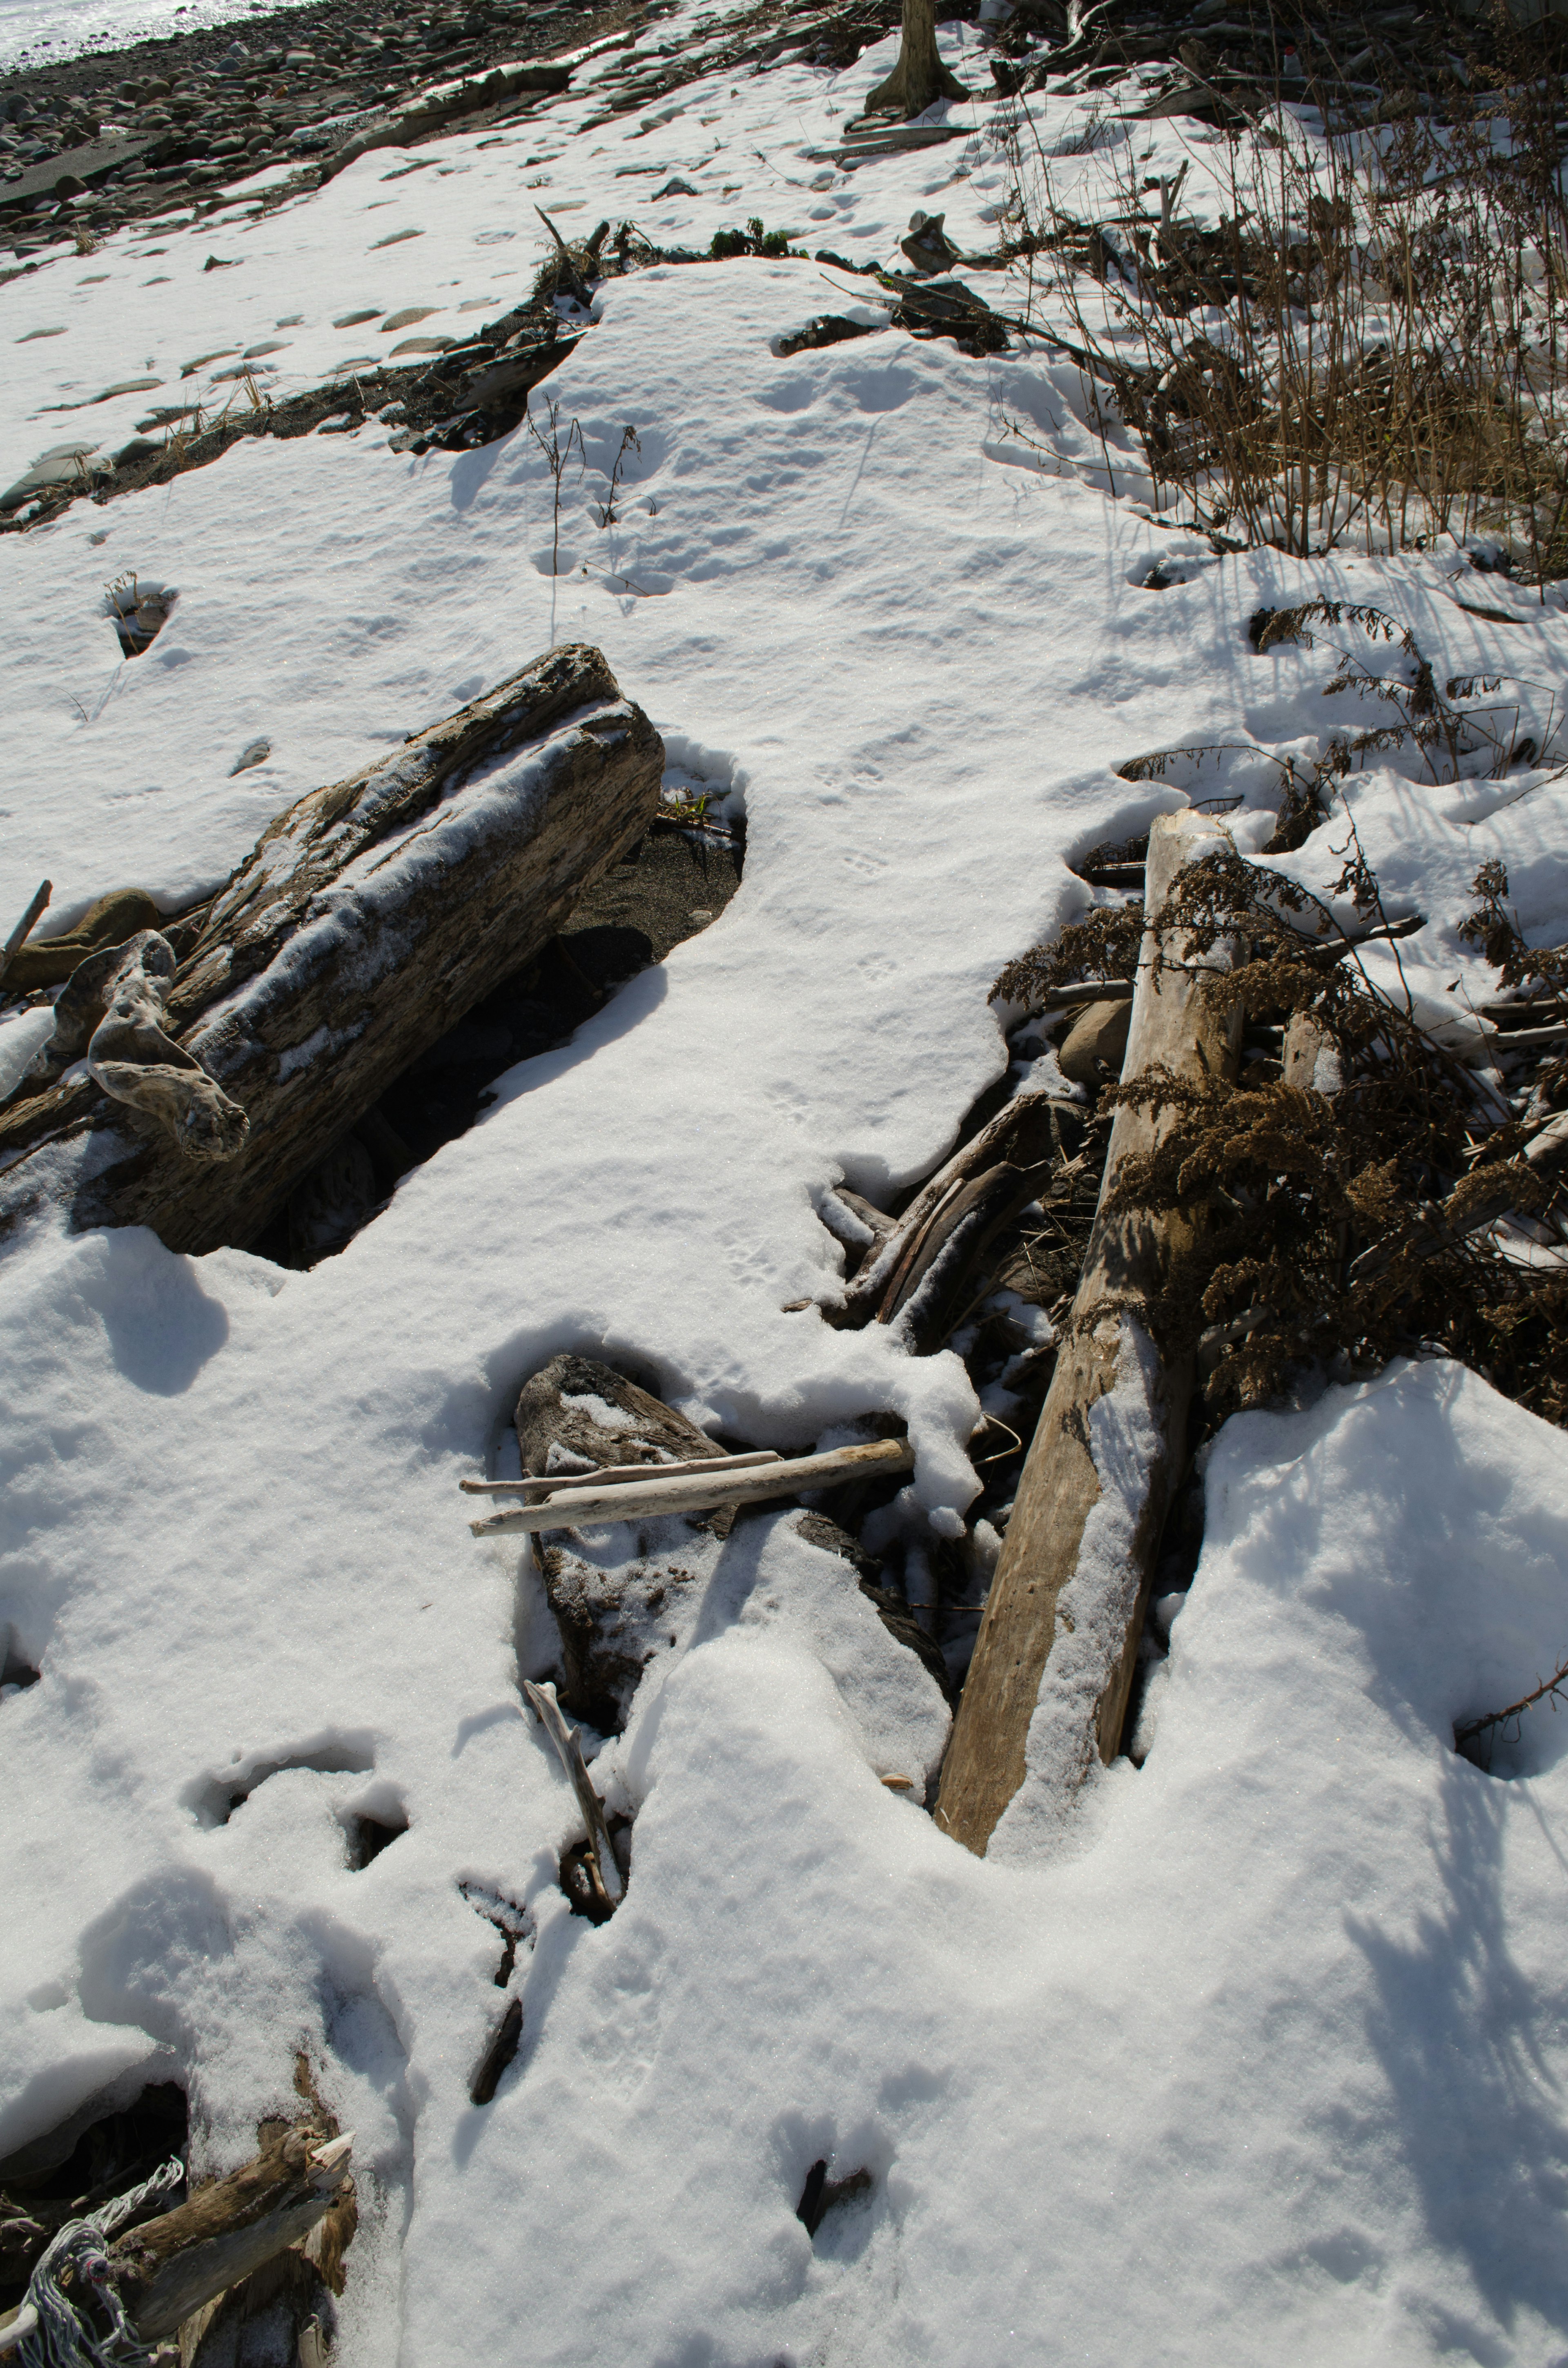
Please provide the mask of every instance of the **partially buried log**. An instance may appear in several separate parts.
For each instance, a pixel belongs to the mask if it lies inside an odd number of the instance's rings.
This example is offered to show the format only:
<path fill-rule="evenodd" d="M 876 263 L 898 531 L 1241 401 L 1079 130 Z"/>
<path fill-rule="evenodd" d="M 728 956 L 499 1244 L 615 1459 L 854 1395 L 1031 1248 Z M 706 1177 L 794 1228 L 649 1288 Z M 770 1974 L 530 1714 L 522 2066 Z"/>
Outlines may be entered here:
<path fill-rule="evenodd" d="M 545 946 L 586 885 L 642 834 L 657 809 L 664 746 L 644 713 L 622 696 L 600 653 L 568 644 L 346 780 L 313 791 L 277 819 L 210 905 L 183 962 L 154 931 L 141 951 L 140 976 L 161 969 L 162 1039 L 153 1066 L 197 1068 L 249 1123 L 243 1145 L 193 1158 L 155 1115 L 108 1102 L 94 1077 L 74 1067 L 56 1082 L 28 1079 L 0 1117 L 0 1230 L 47 1203 L 64 1204 L 76 1225 L 148 1224 L 172 1249 L 198 1252 L 255 1240 L 301 1177 L 369 1110 L 390 1083 L 501 981 Z M 182 1092 L 177 1078 L 160 1081 L 175 1108 Z M 137 1081 L 120 1075 L 113 1090 L 135 1093 Z"/>
<path fill-rule="evenodd" d="M 1118 1750 L 1155 1550 L 1182 1455 L 1195 1368 L 1191 1355 L 1162 1356 L 1150 1335 L 1148 1311 L 1199 1220 L 1108 1205 L 1119 1167 L 1154 1148 L 1176 1117 L 1128 1105 L 1118 1110 L 1082 1279 L 1009 1520 L 941 1780 L 936 1816 L 944 1829 L 981 1855 L 1028 1770 L 1038 1778 L 1044 1821 L 1060 1821 L 1098 1757 L 1108 1763 Z M 1210 818 L 1187 812 L 1155 821 L 1148 862 L 1148 910 L 1122 1083 L 1160 1067 L 1193 1082 L 1235 1077 L 1241 1016 L 1202 995 L 1180 932 L 1161 926 L 1161 912 L 1181 871 L 1233 844 Z M 1210 969 L 1231 958 L 1219 949 L 1204 959 Z"/>

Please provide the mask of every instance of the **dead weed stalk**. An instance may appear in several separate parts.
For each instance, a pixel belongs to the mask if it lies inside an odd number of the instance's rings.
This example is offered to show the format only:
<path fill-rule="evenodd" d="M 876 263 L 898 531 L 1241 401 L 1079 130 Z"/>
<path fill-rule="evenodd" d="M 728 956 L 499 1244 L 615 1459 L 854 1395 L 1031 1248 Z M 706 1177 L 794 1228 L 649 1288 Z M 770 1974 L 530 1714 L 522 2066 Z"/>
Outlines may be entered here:
<path fill-rule="evenodd" d="M 1107 152 L 1099 177 L 1069 207 L 1027 97 L 1008 102 L 1001 120 L 1013 167 L 1009 235 L 1028 264 L 1030 320 L 1042 330 L 1072 329 L 1091 411 L 1108 402 L 1141 447 L 1157 507 L 1190 499 L 1211 532 L 1304 555 L 1358 541 L 1368 550 L 1421 547 L 1435 535 L 1495 537 L 1540 580 L 1568 572 L 1568 421 L 1563 409 L 1568 226 L 1557 125 L 1568 109 L 1568 83 L 1540 63 L 1499 94 L 1457 91 L 1445 121 L 1413 109 L 1393 122 L 1316 130 L 1278 104 L 1161 183 L 1153 208 L 1127 146 Z M 1183 183 L 1207 182 L 1206 222 L 1177 211 Z"/>

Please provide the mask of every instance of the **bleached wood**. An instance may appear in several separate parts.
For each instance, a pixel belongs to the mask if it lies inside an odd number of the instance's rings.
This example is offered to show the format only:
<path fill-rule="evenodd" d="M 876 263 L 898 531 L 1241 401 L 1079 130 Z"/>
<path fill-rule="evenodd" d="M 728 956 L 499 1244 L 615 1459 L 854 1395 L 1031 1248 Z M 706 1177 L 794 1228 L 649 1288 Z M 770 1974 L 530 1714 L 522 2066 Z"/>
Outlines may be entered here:
<path fill-rule="evenodd" d="M 601 1488 L 557 1492 L 542 1502 L 491 1515 L 469 1524 L 474 1536 L 586 1526 L 637 1518 L 702 1511 L 841 1485 L 848 1480 L 878 1477 L 912 1468 L 915 1455 L 907 1439 L 867 1442 L 710 1479 L 699 1472 L 683 1477 L 645 1479 Z"/>
<path fill-rule="evenodd" d="M 976 1136 L 958 1149 L 924 1185 L 900 1220 L 846 1288 L 845 1302 L 834 1319 L 846 1326 L 868 1320 L 887 1297 L 917 1253 L 921 1241 L 944 1203 L 1006 1156 L 1007 1147 L 1027 1140 L 1037 1126 L 1048 1126 L 1052 1097 L 1042 1091 L 1026 1091 L 1012 1098 Z"/>
<path fill-rule="evenodd" d="M 347 2180 L 352 2135 L 328 2141 L 319 2128 L 292 2130 L 229 2177 L 196 2190 L 185 2203 L 117 2238 L 108 2250 L 109 2271 L 138 2335 L 148 2344 L 172 2334 L 187 2317 L 306 2235 L 328 2209 Z"/>
<path fill-rule="evenodd" d="M 1058 1600 L 1078 1574 L 1085 1525 L 1103 1492 L 1093 1450 L 1092 1408 L 1123 1380 L 1134 1384 L 1150 1354 L 1145 1313 L 1166 1276 L 1173 1252 L 1193 1236 L 1193 1220 L 1134 1209 L 1108 1214 L 1107 1201 L 1123 1161 L 1152 1150 L 1177 1116 L 1120 1107 L 1112 1128 L 1100 1198 L 1075 1303 L 1018 1487 L 942 1775 L 936 1815 L 941 1827 L 981 1855 L 1026 1773 L 1026 1745 L 1059 1630 Z M 1076 1599 L 1074 1677 L 1045 1713 L 1071 1727 L 1040 1738 L 1065 1802 L 1087 1774 L 1096 1754 L 1108 1762 L 1119 1741 L 1154 1552 L 1182 1453 L 1194 1372 L 1190 1356 L 1163 1360 L 1152 1408 L 1157 1444 L 1146 1469 L 1116 1476 L 1131 1531 L 1125 1551 L 1098 1554 L 1084 1577 L 1095 1600 Z M 1242 1020 L 1199 992 L 1199 972 L 1184 970 L 1181 934 L 1160 927 L 1160 914 L 1182 869 L 1233 846 L 1228 834 L 1210 818 L 1186 812 L 1153 823 L 1148 861 L 1148 907 L 1122 1082 L 1160 1065 L 1191 1080 L 1234 1077 Z"/>
<path fill-rule="evenodd" d="M 462 1492 L 476 1495 L 518 1494 L 593 1487 L 630 1480 L 663 1479 L 722 1473 L 781 1462 L 778 1451 L 761 1450 L 656 1464 L 642 1463 L 604 1467 L 592 1472 L 524 1475 L 517 1481 L 479 1481 L 465 1478 L 458 1483 Z"/>
<path fill-rule="evenodd" d="M 573 1785 L 585 1826 L 591 1873 L 607 1907 L 612 1910 L 624 1896 L 624 1880 L 614 1852 L 602 1802 L 592 1782 L 584 1757 L 576 1729 L 569 1725 L 560 1707 L 552 1682 L 540 1684 L 524 1679 L 521 1690 L 548 1732 L 563 1770 Z"/>
<path fill-rule="evenodd" d="M 0 2354 L 17 2348 L 39 2326 L 38 2314 L 32 2305 L 23 2302 L 0 2324 Z"/>

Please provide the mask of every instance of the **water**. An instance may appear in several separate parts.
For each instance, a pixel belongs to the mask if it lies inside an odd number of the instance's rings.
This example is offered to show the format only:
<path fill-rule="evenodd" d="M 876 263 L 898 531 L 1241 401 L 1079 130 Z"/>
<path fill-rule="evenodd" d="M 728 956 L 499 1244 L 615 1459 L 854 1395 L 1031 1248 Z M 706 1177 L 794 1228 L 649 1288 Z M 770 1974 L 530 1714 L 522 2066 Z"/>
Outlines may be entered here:
<path fill-rule="evenodd" d="M 249 16 L 272 13 L 278 0 L 0 0 L 0 75 L 19 65 L 30 67 L 96 51 L 115 51 L 143 40 L 233 21 L 240 29 Z"/>

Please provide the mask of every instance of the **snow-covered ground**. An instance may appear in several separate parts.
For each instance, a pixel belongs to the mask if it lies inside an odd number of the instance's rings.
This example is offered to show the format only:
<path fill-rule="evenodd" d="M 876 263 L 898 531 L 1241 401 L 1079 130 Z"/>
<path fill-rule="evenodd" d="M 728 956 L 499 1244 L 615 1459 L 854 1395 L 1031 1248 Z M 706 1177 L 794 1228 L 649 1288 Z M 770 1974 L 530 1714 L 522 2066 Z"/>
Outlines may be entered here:
<path fill-rule="evenodd" d="M 0 0 L 0 71 L 55 63 L 79 52 L 116 49 L 149 39 L 165 38 L 208 26 L 244 19 L 264 6 L 264 0 L 52 0 L 44 7 L 36 0 Z"/>
<path fill-rule="evenodd" d="M 355 2146 L 365 2213 L 342 2312 L 344 2368 L 520 2360 L 619 2368 L 1025 2362 L 1559 2362 L 1568 2356 L 1564 1733 L 1543 1709 L 1491 1777 L 1453 1754 L 1454 1719 L 1517 1696 L 1568 1651 L 1568 1447 L 1474 1376 L 1434 1360 L 1227 1427 L 1210 1459 L 1204 1557 L 1174 1630 L 1153 1750 L 1093 1788 L 1064 1855 L 977 1861 L 877 1779 L 940 1755 L 943 1703 L 835 1564 L 771 1516 L 742 1525 L 595 1775 L 636 1824 L 627 1902 L 603 1929 L 571 1916 L 556 1879 L 574 1802 L 516 1688 L 551 1651 L 526 1541 L 472 1542 L 455 1482 L 492 1463 L 520 1381 L 560 1349 L 638 1358 L 705 1427 L 788 1448 L 891 1407 L 919 1449 L 904 1518 L 961 1529 L 977 1406 L 962 1366 L 784 1306 L 831 1289 L 840 1254 L 813 1205 L 838 1178 L 873 1197 L 927 1170 L 1008 1055 L 986 992 L 1002 963 L 1087 901 L 1064 860 L 1183 803 L 1187 779 L 1120 779 L 1128 758 L 1213 742 L 1310 749 L 1358 713 L 1322 646 L 1253 654 L 1250 613 L 1318 594 L 1374 602 L 1413 629 L 1439 674 L 1496 674 L 1539 738 L 1562 703 L 1563 617 L 1487 580 L 1480 620 L 1463 558 L 1228 559 L 1109 497 L 1076 370 L 1042 343 L 982 361 L 894 331 L 782 360 L 772 342 L 818 313 L 876 303 L 876 283 L 812 261 L 660 268 L 606 285 L 578 351 L 533 400 L 581 423 L 587 471 L 566 478 L 556 577 L 550 473 L 527 431 L 468 454 L 393 454 L 388 430 L 240 443 L 219 463 L 0 544 L 6 598 L 0 919 L 53 878 L 49 931 L 131 881 L 174 909 L 227 872 L 271 815 L 568 638 L 597 642 L 680 767 L 745 814 L 745 880 L 718 923 L 625 988 L 569 1047 L 513 1069 L 483 1121 L 415 1173 L 343 1256 L 299 1274 L 235 1250 L 179 1258 L 144 1232 L 28 1235 L 0 1263 L 1 1628 L 42 1680 L 0 1702 L 0 2154 L 50 2128 L 97 2091 L 178 2078 L 209 2160 L 238 2159 L 307 2048 Z M 788 64 L 585 132 L 593 83 L 509 135 L 365 157 L 308 202 L 59 256 L 6 290 L 3 477 L 69 437 L 113 447 L 154 404 L 187 400 L 255 346 L 286 392 L 399 341 L 347 313 L 431 307 L 421 334 L 518 302 L 545 247 L 535 202 L 574 230 L 623 213 L 689 245 L 752 214 L 853 260 L 888 259 L 917 206 L 964 245 L 990 243 L 1007 174 L 983 105 L 951 144 L 845 175 L 813 158 L 892 57 L 890 44 L 838 77 Z M 1456 1013 L 1491 981 L 1454 934 L 1479 863 L 1501 854 L 1531 938 L 1568 937 L 1565 791 L 1548 768 L 1435 789 L 1414 763 L 1353 783 L 1356 821 L 1392 911 L 1429 916 L 1403 958 L 1412 986 Z M 529 1907 L 521 2052 L 487 2108 L 466 2082 L 496 2011 L 496 1936 L 459 1891 L 466 1880 Z M 129 569 L 180 595 L 148 655 L 120 660 L 103 587 Z M 819 2157 L 873 2184 L 809 2238 L 794 2207 Z M 341 1820 L 359 1810 L 409 1828 L 365 1871 L 345 1867 Z M 1239 843 L 1268 837 L 1274 773 L 1240 769 Z M 641 437 L 619 526 L 597 522 L 625 424 Z M 1288 866 L 1322 887 L 1339 869 L 1321 833 Z M 1180 154 L 1168 122 L 1146 139 L 1151 175 Z M 283 1762 L 223 1825 L 210 1806 Z M 982 85 L 975 36 L 943 37 Z"/>

